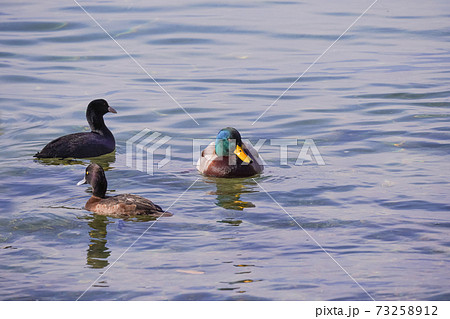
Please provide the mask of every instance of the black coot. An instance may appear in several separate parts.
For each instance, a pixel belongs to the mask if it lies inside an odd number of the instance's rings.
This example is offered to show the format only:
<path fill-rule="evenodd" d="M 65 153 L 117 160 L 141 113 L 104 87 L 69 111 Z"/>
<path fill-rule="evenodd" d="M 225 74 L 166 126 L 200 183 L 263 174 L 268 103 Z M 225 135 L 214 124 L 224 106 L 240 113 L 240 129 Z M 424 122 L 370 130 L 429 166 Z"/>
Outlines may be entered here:
<path fill-rule="evenodd" d="M 41 158 L 81 158 L 94 157 L 113 152 L 115 148 L 115 140 L 113 135 L 110 130 L 106 127 L 103 117 L 107 112 L 118 113 L 103 99 L 97 99 L 89 103 L 86 113 L 86 118 L 92 132 L 76 133 L 67 135 L 57 138 L 46 145 L 41 151 L 34 155 L 34 157 Z"/>

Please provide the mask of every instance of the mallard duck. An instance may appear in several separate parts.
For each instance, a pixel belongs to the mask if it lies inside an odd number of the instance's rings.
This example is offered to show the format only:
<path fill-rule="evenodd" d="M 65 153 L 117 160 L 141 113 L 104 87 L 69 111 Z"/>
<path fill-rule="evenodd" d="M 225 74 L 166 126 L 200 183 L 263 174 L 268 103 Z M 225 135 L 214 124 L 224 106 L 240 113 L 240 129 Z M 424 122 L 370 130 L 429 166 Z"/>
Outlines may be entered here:
<path fill-rule="evenodd" d="M 215 177 L 250 177 L 263 171 L 263 166 L 260 162 L 259 156 L 257 152 L 251 145 L 247 145 L 243 143 L 239 132 L 235 128 L 227 127 L 219 131 L 215 141 L 208 145 L 202 152 L 197 164 L 197 168 L 203 175 Z"/>
<path fill-rule="evenodd" d="M 41 158 L 81 158 L 94 157 L 113 152 L 115 148 L 115 140 L 113 135 L 110 130 L 106 127 L 103 117 L 107 112 L 116 113 L 116 110 L 109 106 L 107 102 L 103 99 L 97 99 L 89 103 L 86 112 L 86 118 L 92 132 L 76 133 L 62 136 L 48 143 L 41 151 L 34 155 L 34 157 Z"/>
<path fill-rule="evenodd" d="M 89 183 L 92 187 L 93 192 L 91 197 L 85 205 L 85 209 L 100 215 L 104 215 L 116 217 L 130 217 L 140 215 L 144 215 L 157 217 L 162 216 L 172 216 L 172 214 L 164 211 L 161 207 L 149 200 L 140 196 L 131 194 L 124 194 L 108 197 L 110 196 L 105 196 L 107 188 L 107 181 L 102 167 L 98 164 L 92 163 L 86 168 L 85 172 L 84 179 L 77 183 L 79 185 Z"/>

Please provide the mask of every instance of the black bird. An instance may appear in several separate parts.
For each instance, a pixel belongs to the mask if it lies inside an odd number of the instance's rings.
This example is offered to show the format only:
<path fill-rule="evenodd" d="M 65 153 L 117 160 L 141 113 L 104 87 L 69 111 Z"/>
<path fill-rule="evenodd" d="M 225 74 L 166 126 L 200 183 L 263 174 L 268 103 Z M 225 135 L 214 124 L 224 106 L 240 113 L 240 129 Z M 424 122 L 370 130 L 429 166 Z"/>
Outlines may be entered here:
<path fill-rule="evenodd" d="M 113 135 L 110 130 L 106 127 L 103 117 L 107 112 L 118 113 L 103 99 L 97 99 L 89 103 L 86 113 L 86 118 L 92 132 L 75 133 L 63 136 L 56 139 L 47 144 L 41 151 L 34 155 L 34 157 L 41 158 L 81 158 L 94 157 L 113 152 L 115 148 L 115 140 Z"/>

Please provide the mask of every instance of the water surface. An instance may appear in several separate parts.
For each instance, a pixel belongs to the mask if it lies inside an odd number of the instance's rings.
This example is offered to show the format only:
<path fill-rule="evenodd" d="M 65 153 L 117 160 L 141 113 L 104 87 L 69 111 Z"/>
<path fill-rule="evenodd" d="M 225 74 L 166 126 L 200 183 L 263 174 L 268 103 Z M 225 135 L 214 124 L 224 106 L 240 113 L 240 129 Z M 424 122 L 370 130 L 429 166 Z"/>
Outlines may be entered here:
<path fill-rule="evenodd" d="M 141 65 L 137 65 L 74 1 L 3 2 L 0 23 L 0 163 L 0 300 L 76 300 L 82 295 L 81 300 L 371 300 L 450 300 L 450 283 L 447 279 L 450 262 L 449 182 L 450 6 L 447 0 L 378 2 L 313 65 L 255 124 L 255 120 L 368 8 L 372 1 L 239 1 L 223 2 L 193 1 L 167 4 L 163 1 L 109 1 L 80 3 L 115 40 Z M 117 140 L 116 152 L 94 160 L 106 168 L 110 194 L 132 192 L 150 198 L 175 215 L 158 221 L 126 220 L 97 216 L 82 209 L 90 194 L 88 186 L 75 187 L 90 160 L 38 161 L 31 157 L 49 141 L 61 135 L 87 130 L 84 114 L 88 102 L 96 98 L 105 98 L 119 112 L 104 117 Z M 233 125 L 253 143 L 266 138 L 260 152 L 267 164 L 263 174 L 252 179 L 219 180 L 200 176 L 192 163 L 193 139 L 212 139 L 222 127 Z M 126 166 L 126 141 L 145 127 L 171 137 L 171 162 L 151 175 Z M 314 160 L 294 165 L 305 139 L 313 139 L 327 165 L 319 166 Z M 271 139 L 298 139 L 298 146 L 290 146 L 286 165 L 280 164 L 280 147 L 270 143 Z M 165 153 L 162 148 L 155 159 L 160 160 Z M 185 108 L 191 119 L 173 100 Z M 165 93 L 152 77 L 174 98 Z"/>

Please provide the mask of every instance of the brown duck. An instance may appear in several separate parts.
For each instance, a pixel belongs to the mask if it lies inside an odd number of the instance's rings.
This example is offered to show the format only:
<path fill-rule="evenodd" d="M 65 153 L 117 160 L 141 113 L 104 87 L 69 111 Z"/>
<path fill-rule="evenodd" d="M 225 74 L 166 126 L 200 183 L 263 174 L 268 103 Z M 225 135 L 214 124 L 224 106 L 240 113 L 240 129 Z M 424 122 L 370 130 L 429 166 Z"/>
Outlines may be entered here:
<path fill-rule="evenodd" d="M 91 185 L 93 193 L 91 197 L 85 205 L 85 209 L 100 215 L 104 215 L 116 217 L 129 217 L 142 215 L 158 217 L 163 216 L 172 216 L 172 214 L 164 211 L 161 207 L 149 200 L 140 196 L 131 194 L 124 194 L 113 196 L 106 196 L 107 182 L 103 168 L 99 164 L 92 163 L 86 168 L 85 172 L 84 179 L 77 183 L 78 186 L 87 183 Z"/>

